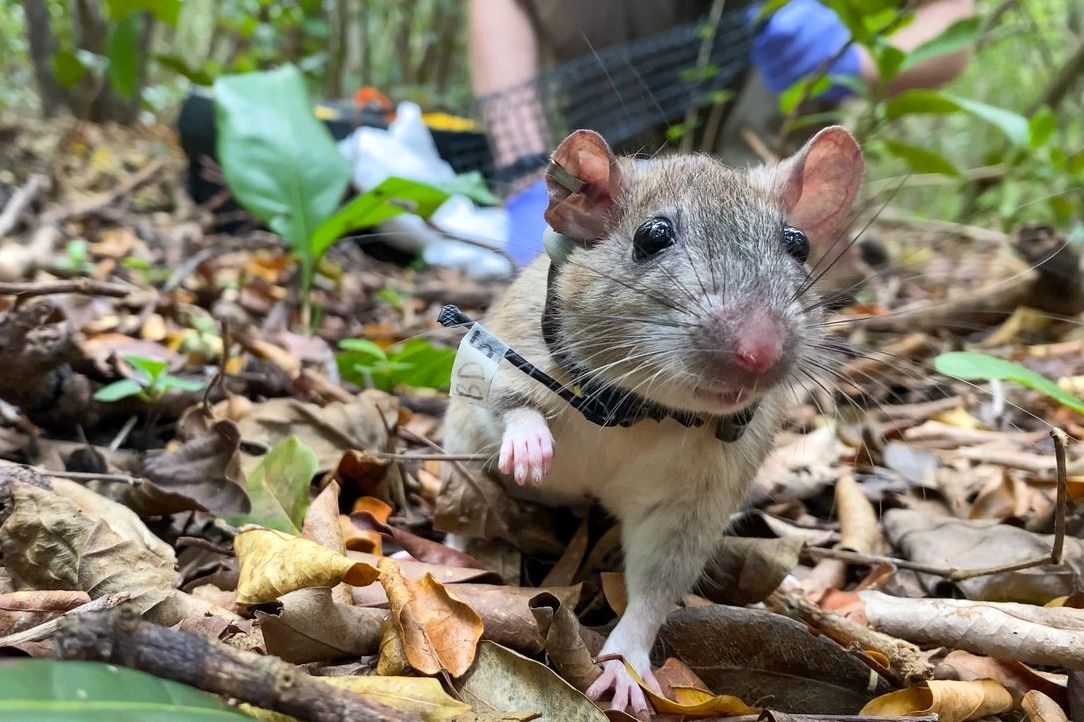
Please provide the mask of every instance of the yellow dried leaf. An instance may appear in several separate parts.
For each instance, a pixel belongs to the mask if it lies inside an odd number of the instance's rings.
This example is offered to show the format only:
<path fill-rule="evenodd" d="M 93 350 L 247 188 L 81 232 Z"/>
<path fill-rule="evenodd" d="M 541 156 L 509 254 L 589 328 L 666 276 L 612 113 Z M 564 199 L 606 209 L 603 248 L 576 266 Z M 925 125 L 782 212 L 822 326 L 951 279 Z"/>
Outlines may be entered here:
<path fill-rule="evenodd" d="M 368 586 L 380 576 L 377 570 L 364 562 L 355 562 L 343 555 L 329 550 L 312 541 L 274 530 L 255 528 L 239 533 L 233 542 L 240 568 L 237 595 L 237 604 L 254 604 L 272 601 L 282 595 L 299 589 L 311 587 L 333 587 L 342 582 L 358 586 Z"/>
<path fill-rule="evenodd" d="M 636 681 L 647 696 L 658 713 L 673 714 L 696 718 L 740 716 L 757 714 L 758 710 L 747 705 L 738 697 L 731 695 L 716 695 L 693 687 L 675 686 L 670 689 L 674 699 L 669 699 L 660 695 L 649 688 L 635 670 L 625 662 L 626 668 L 632 678 Z"/>
<path fill-rule="evenodd" d="M 438 679 L 392 676 L 347 676 L 318 678 L 321 682 L 350 691 L 362 697 L 411 714 L 426 722 L 445 722 L 471 711 L 471 707 L 445 693 Z M 256 719 L 266 722 L 298 722 L 294 717 L 242 703 L 238 709 Z"/>
<path fill-rule="evenodd" d="M 381 582 L 388 597 L 391 612 L 404 646 L 407 660 L 413 668 L 425 674 L 436 674 L 445 669 L 454 677 L 461 676 L 470 668 L 483 632 L 483 621 L 469 606 L 451 597 L 445 588 L 429 574 L 417 581 L 405 579 L 396 561 L 384 557 L 378 563 Z"/>
<path fill-rule="evenodd" d="M 934 420 L 953 426 L 964 429 L 981 430 L 986 429 L 986 426 L 962 407 L 956 407 L 949 411 L 943 412 L 933 417 Z"/>
<path fill-rule="evenodd" d="M 1010 693 L 998 682 L 986 679 L 971 681 L 952 681 L 930 680 L 925 686 L 906 689 L 879 696 L 865 705 L 859 714 L 878 716 L 916 716 L 937 714 L 941 722 L 958 722 L 996 715 L 1009 710 L 1014 706 Z"/>
<path fill-rule="evenodd" d="M 1027 691 L 1022 700 L 1020 707 L 1027 716 L 1028 722 L 1069 722 L 1065 712 L 1051 697 L 1035 689 Z"/>

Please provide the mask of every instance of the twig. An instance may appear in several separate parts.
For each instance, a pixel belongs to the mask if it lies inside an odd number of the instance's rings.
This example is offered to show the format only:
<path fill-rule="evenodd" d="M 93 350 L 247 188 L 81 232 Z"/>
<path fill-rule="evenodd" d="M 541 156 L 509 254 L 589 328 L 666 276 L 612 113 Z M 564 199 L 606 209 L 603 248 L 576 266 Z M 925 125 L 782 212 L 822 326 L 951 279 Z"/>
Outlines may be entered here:
<path fill-rule="evenodd" d="M 201 537 L 185 536 L 179 536 L 174 544 L 177 549 L 192 547 L 203 549 L 221 555 L 229 557 L 235 556 L 235 552 L 232 546 L 217 545 L 210 541 Z"/>
<path fill-rule="evenodd" d="M 242 650 L 193 634 L 158 626 L 141 620 L 135 610 L 126 605 L 114 610 L 65 619 L 55 637 L 57 656 L 63 659 L 103 661 L 136 669 L 312 722 L 416 722 L 421 718 L 391 708 L 322 682 L 280 659 Z"/>
<path fill-rule="evenodd" d="M 128 601 L 131 595 L 127 593 L 119 593 L 113 595 L 103 596 L 67 611 L 62 615 L 25 630 L 8 635 L 0 638 L 0 648 L 9 647 L 45 639 L 56 633 L 59 628 L 64 617 L 93 612 L 99 612 L 111 609 Z"/>
<path fill-rule="evenodd" d="M 2 239 L 15 228 L 21 216 L 37 196 L 48 185 L 48 179 L 45 175 L 36 174 L 31 176 L 26 183 L 13 194 L 0 214 L 0 239 Z"/>
<path fill-rule="evenodd" d="M 709 30 L 703 36 L 698 52 L 695 68 L 699 77 L 706 67 L 713 48 L 719 24 L 725 5 L 725 0 L 713 0 L 710 7 L 707 21 Z M 682 138 L 680 145 L 680 152 L 685 153 L 692 151 L 693 135 L 692 126 L 697 116 L 698 110 L 694 105 L 686 111 L 683 122 L 683 129 L 685 134 Z"/>
<path fill-rule="evenodd" d="M 94 295 L 114 297 L 126 297 L 133 289 L 125 284 L 100 281 L 89 278 L 75 278 L 66 280 L 42 282 L 0 282 L 0 295 L 14 295 L 20 298 L 71 293 L 85 295 Z"/>
<path fill-rule="evenodd" d="M 139 171 L 131 175 L 111 190 L 100 194 L 83 202 L 52 210 L 42 215 L 39 222 L 40 226 L 58 225 L 65 221 L 93 213 L 107 207 L 145 183 L 149 181 L 165 167 L 165 160 L 158 157 Z"/>
<path fill-rule="evenodd" d="M 511 255 L 503 247 L 495 247 L 484 241 L 472 238 L 455 233 L 450 232 L 438 226 L 429 219 L 425 217 L 424 222 L 429 229 L 449 239 L 481 248 L 499 255 L 508 261 L 514 269 L 516 264 Z"/>
<path fill-rule="evenodd" d="M 863 554 L 836 549 L 807 548 L 803 552 L 815 560 L 827 558 L 871 566 L 884 563 L 892 564 L 897 567 L 944 578 L 953 583 L 979 577 L 1022 570 L 1047 564 L 1059 565 L 1063 563 L 1064 540 L 1065 536 L 1068 492 L 1065 444 L 1067 437 L 1060 429 L 1052 429 L 1049 434 L 1053 440 L 1057 465 L 1057 491 L 1055 511 L 1055 530 L 1051 552 L 1044 556 L 1020 562 L 975 569 L 942 568 L 881 555 Z"/>
<path fill-rule="evenodd" d="M 442 461 L 477 462 L 483 462 L 491 458 L 493 455 L 483 454 L 463 454 L 435 453 L 429 454 L 417 453 L 368 452 L 374 456 L 385 459 L 394 460 L 419 460 L 423 461 L 430 460 Z"/>
<path fill-rule="evenodd" d="M 33 467 L 30 467 L 44 476 L 49 476 L 76 481 L 105 481 L 123 483 L 133 486 L 138 486 L 144 482 L 143 478 L 124 474 L 97 473 L 91 472 L 55 471 Z"/>

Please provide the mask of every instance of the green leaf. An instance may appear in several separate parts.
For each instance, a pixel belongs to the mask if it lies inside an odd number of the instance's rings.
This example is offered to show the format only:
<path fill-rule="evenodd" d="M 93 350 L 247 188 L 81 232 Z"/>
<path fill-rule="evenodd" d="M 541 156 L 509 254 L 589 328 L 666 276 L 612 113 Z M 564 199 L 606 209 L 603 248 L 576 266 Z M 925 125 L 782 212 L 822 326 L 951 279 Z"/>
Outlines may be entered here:
<path fill-rule="evenodd" d="M 477 171 L 471 171 L 467 173 L 458 174 L 450 181 L 439 184 L 437 187 L 449 195 L 462 195 L 479 204 L 486 205 L 496 205 L 500 203 L 500 199 L 490 191 L 481 172 Z"/>
<path fill-rule="evenodd" d="M 167 374 L 160 377 L 155 385 L 163 394 L 170 391 L 195 392 L 202 390 L 206 385 L 205 380 L 195 379 L 190 379 Z"/>
<path fill-rule="evenodd" d="M 344 339 L 339 341 L 339 348 L 343 350 L 369 356 L 375 359 L 386 360 L 387 356 L 383 348 L 371 340 L 365 339 Z"/>
<path fill-rule="evenodd" d="M 984 354 L 969 352 L 951 352 L 942 354 L 935 358 L 935 369 L 945 375 L 969 381 L 979 380 L 983 381 L 998 380 L 1010 381 L 1022 385 L 1045 395 L 1079 414 L 1084 415 L 1084 401 L 1063 390 L 1055 383 L 1042 375 L 1016 363 Z"/>
<path fill-rule="evenodd" d="M 157 358 L 134 355 L 127 355 L 123 357 L 124 361 L 145 374 L 149 382 L 155 382 L 164 371 L 165 372 L 169 365 L 167 361 Z"/>
<path fill-rule="evenodd" d="M 139 395 L 143 393 L 143 386 L 136 381 L 131 379 L 123 379 L 111 383 L 98 389 L 93 395 L 93 399 L 100 402 L 110 403 L 115 402 L 128 397 Z"/>
<path fill-rule="evenodd" d="M 114 90 L 123 98 L 131 98 L 138 92 L 140 83 L 140 52 L 139 43 L 141 31 L 142 19 L 139 15 L 131 15 L 112 26 L 107 36 L 105 48 L 105 54 L 108 61 L 107 76 Z"/>
<path fill-rule="evenodd" d="M 213 83 L 214 77 L 204 68 L 191 68 L 183 58 L 175 55 L 156 54 L 152 57 L 161 66 L 186 78 L 196 85 L 209 86 Z"/>
<path fill-rule="evenodd" d="M 270 71 L 220 77 L 214 84 L 218 137 L 217 146 L 218 156 L 231 193 L 243 207 L 284 238 L 305 260 L 310 268 L 320 255 L 309 246 L 315 230 L 332 215 L 343 195 L 350 177 L 349 164 L 339 151 L 327 128 L 316 119 L 300 72 L 292 65 Z"/>
<path fill-rule="evenodd" d="M 1084 149 L 1081 149 L 1067 158 L 1066 165 L 1066 169 L 1069 174 L 1075 176 L 1080 176 L 1084 175 Z"/>
<path fill-rule="evenodd" d="M 431 216 L 449 196 L 445 191 L 423 183 L 393 176 L 388 178 L 367 192 L 357 197 L 320 225 L 312 236 L 312 252 L 314 258 L 320 258 L 335 241 L 345 234 L 355 230 L 373 227 L 407 211 L 423 217 Z"/>
<path fill-rule="evenodd" d="M 896 76 L 905 62 L 908 56 L 902 51 L 894 46 L 884 43 L 877 50 L 874 54 L 874 58 L 877 65 L 881 83 L 886 87 Z"/>
<path fill-rule="evenodd" d="M 814 80 L 809 77 L 799 80 L 780 94 L 778 101 L 780 112 L 784 115 L 789 115 L 803 100 L 813 98 L 829 89 L 834 82 L 829 76 L 822 76 Z"/>
<path fill-rule="evenodd" d="M 435 346 L 424 339 L 418 338 L 403 342 L 398 349 L 389 355 L 389 361 L 396 365 L 392 375 L 394 387 L 401 385 L 422 388 L 446 389 L 450 384 L 451 372 L 457 351 L 450 348 Z"/>
<path fill-rule="evenodd" d="M 230 519 L 231 524 L 255 523 L 281 531 L 298 534 L 309 503 L 309 486 L 318 469 L 318 458 L 314 451 L 296 436 L 292 435 L 274 446 L 249 477 L 246 484 L 253 507 L 248 514 Z"/>
<path fill-rule="evenodd" d="M 1015 112 L 933 90 L 918 89 L 903 92 L 885 103 L 886 120 L 891 120 L 908 115 L 919 114 L 949 114 L 957 112 L 965 112 L 998 128 L 1015 146 L 1026 146 L 1028 142 L 1028 120 Z"/>
<path fill-rule="evenodd" d="M 71 88 L 78 84 L 87 74 L 89 69 L 80 59 L 78 54 L 64 50 L 55 53 L 52 62 L 52 72 L 58 83 L 65 88 Z"/>
<path fill-rule="evenodd" d="M 183 684 L 124 667 L 94 662 L 35 659 L 8 659 L 0 662 L 0 722 L 73 722 L 194 722 L 252 722 L 250 718 L 234 711 L 213 695 Z"/>
<path fill-rule="evenodd" d="M 893 155 L 905 161 L 912 172 L 939 174 L 957 177 L 961 175 L 956 166 L 943 156 L 927 149 L 886 139 L 884 143 L 887 150 Z"/>
<path fill-rule="evenodd" d="M 164 23 L 172 26 L 176 24 L 181 8 L 181 0 L 106 0 L 106 8 L 109 19 L 116 22 L 125 20 L 144 12 L 150 12 L 154 14 L 155 18 Z"/>
<path fill-rule="evenodd" d="M 1038 110 L 1034 114 L 1028 121 L 1029 135 L 1029 143 L 1031 147 L 1036 149 L 1046 145 L 1055 132 L 1057 122 L 1054 114 L 1050 107 L 1044 105 Z"/>
<path fill-rule="evenodd" d="M 900 69 L 906 70 L 935 57 L 946 55 L 960 51 L 975 41 L 981 32 L 982 22 L 978 15 L 960 20 L 947 27 L 941 34 L 920 45 L 908 53 Z"/>

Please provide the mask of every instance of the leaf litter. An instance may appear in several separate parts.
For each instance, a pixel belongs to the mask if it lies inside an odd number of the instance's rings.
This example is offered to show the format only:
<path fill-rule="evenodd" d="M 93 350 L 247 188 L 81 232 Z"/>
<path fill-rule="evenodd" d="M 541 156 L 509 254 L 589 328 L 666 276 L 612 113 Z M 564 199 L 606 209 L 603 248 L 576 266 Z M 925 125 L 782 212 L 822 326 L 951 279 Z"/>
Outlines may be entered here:
<path fill-rule="evenodd" d="M 12 130 L 27 151 L 14 185 L 59 172 L 52 162 L 74 147 L 106 146 L 105 166 L 57 185 L 0 240 L 0 276 L 29 290 L 59 282 L 61 291 L 2 299 L 0 521 L 0 627 L 5 655 L 74 658 L 69 636 L 104 615 L 117 620 L 113 649 L 167 630 L 178 649 L 250 666 L 278 656 L 297 678 L 338 686 L 347 697 L 302 683 L 303 695 L 354 701 L 393 720 L 617 720 L 580 693 L 597 675 L 596 654 L 626 603 L 617 534 L 597 510 L 577 521 L 518 505 L 478 471 L 477 461 L 445 458 L 434 435 L 447 400 L 441 379 L 458 337 L 433 323 L 445 301 L 480 316 L 502 288 L 448 270 L 396 267 L 340 242 L 321 260 L 313 283 L 314 333 L 305 333 L 291 263 L 272 237 L 249 221 L 229 230 L 180 192 L 182 161 L 166 132 L 54 122 Z M 654 657 L 666 697 L 651 694 L 661 720 L 844 715 L 948 720 L 1081 718 L 1084 619 L 1080 500 L 1084 498 L 1084 423 L 1077 412 L 1084 374 L 1084 334 L 1043 314 L 1042 273 L 1002 234 L 959 226 L 924 226 L 892 218 L 873 222 L 875 243 L 919 265 L 909 281 L 878 273 L 833 333 L 865 351 L 843 362 L 838 385 L 796 403 L 752 490 L 753 511 L 737 515 L 696 590 L 675 607 L 660 635 Z M 189 707 L 217 713 L 224 700 L 240 717 L 322 719 L 250 682 L 233 687 L 209 673 L 186 677 Z M 4 661 L 13 674 L 90 679 L 109 702 L 109 682 L 90 663 Z M 449 518 L 487 542 L 452 548 L 437 528 Z M 50 261 L 79 238 L 86 266 L 81 275 Z M 473 482 L 440 491 L 442 465 Z M 171 674 L 118 650 L 120 664 Z"/>

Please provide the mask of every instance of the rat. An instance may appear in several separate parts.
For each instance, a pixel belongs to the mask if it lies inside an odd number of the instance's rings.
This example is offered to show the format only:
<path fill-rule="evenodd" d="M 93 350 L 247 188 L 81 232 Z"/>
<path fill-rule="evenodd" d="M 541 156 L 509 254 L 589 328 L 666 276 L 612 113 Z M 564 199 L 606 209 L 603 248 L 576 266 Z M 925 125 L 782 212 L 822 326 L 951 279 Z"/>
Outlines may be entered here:
<path fill-rule="evenodd" d="M 503 362 L 497 369 L 484 407 L 453 396 L 442 431 L 447 452 L 491 455 L 484 469 L 502 480 L 512 495 L 553 505 L 599 503 L 621 523 L 628 605 L 602 650 L 603 672 L 587 692 L 591 698 L 644 717 L 651 715 L 645 695 L 626 670 L 622 658 L 655 690 L 650 653 L 664 617 L 694 586 L 729 519 L 740 506 L 780 426 L 785 406 L 796 402 L 796 387 L 831 363 L 831 348 L 822 342 L 823 312 L 807 261 L 811 242 L 827 247 L 843 229 L 864 174 L 864 160 L 856 140 L 840 126 L 820 130 L 799 152 L 777 164 L 739 172 L 706 155 L 677 154 L 646 159 L 616 157 L 601 136 L 588 130 L 574 131 L 555 150 L 546 183 L 550 200 L 544 217 L 552 230 L 573 242 L 568 250 L 529 263 L 483 320 L 487 330 L 543 371 L 582 393 L 624 394 L 655 414 L 624 426 L 600 427 L 536 380 Z M 744 415 L 741 435 L 722 435 L 723 421 Z"/>

